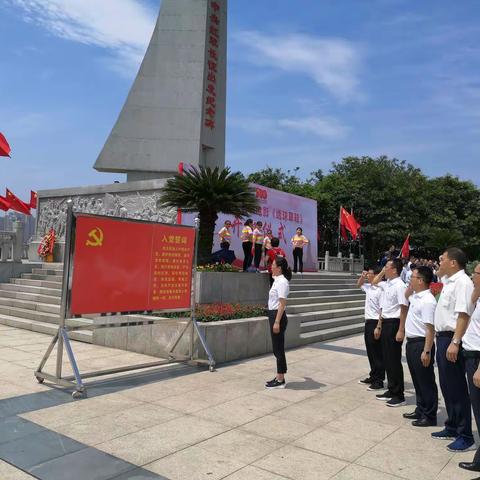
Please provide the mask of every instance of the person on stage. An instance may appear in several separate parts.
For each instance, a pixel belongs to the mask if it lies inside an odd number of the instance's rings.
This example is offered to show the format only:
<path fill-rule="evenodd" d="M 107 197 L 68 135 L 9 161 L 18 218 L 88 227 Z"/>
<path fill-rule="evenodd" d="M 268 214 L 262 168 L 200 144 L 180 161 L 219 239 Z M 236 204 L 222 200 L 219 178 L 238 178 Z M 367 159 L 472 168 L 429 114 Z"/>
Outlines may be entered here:
<path fill-rule="evenodd" d="M 292 274 L 285 257 L 278 256 L 273 260 L 272 267 L 272 272 L 274 280 L 269 292 L 268 305 L 268 316 L 270 327 L 273 351 L 277 363 L 276 376 L 270 381 L 266 382 L 265 388 L 270 389 L 276 389 L 285 388 L 286 384 L 285 379 L 285 375 L 287 372 L 287 365 L 285 351 L 285 333 L 288 323 L 286 312 L 287 299 L 289 294 L 289 281 L 291 280 Z"/>
<path fill-rule="evenodd" d="M 268 260 L 268 252 L 272 247 L 271 243 L 271 239 L 273 238 L 272 230 L 268 229 L 265 236 L 263 244 L 264 263 L 266 267 L 267 266 Z"/>
<path fill-rule="evenodd" d="M 474 288 L 472 281 L 465 272 L 467 261 L 466 254 L 459 248 L 448 248 L 440 258 L 439 276 L 442 277 L 443 288 L 439 298 L 435 314 L 435 323 L 437 350 L 436 355 L 440 384 L 448 416 L 443 430 L 431 434 L 433 439 L 448 440 L 455 440 L 447 446 L 448 451 L 459 452 L 471 450 L 474 446 L 471 421 L 471 406 L 465 370 L 465 360 L 461 352 L 461 342 L 467 328 L 473 309 L 471 301 Z"/>
<path fill-rule="evenodd" d="M 366 294 L 365 303 L 365 324 L 364 337 L 367 354 L 370 366 L 370 372 L 368 377 L 359 381 L 360 384 L 368 385 L 368 390 L 373 391 L 383 389 L 385 377 L 385 368 L 383 360 L 382 348 L 380 340 L 375 338 L 374 333 L 381 313 L 380 302 L 382 292 L 386 282 L 381 282 L 377 285 L 372 285 L 373 279 L 382 271 L 380 267 L 363 272 L 356 285 L 361 288 Z"/>
<path fill-rule="evenodd" d="M 303 235 L 303 230 L 301 227 L 297 227 L 295 236 L 291 240 L 293 247 L 294 269 L 294 273 L 297 273 L 297 263 L 299 268 L 300 273 L 303 273 L 303 250 L 304 246 L 308 244 L 309 240 Z"/>
<path fill-rule="evenodd" d="M 462 340 L 463 354 L 465 361 L 470 398 L 477 428 L 480 432 L 480 264 L 478 264 L 473 273 L 473 277 L 474 291 L 472 295 L 472 305 L 475 305 L 475 309 L 471 317 L 469 325 L 465 334 Z M 480 446 L 476 452 L 472 462 L 459 462 L 460 468 L 476 472 L 480 472 Z"/>
<path fill-rule="evenodd" d="M 416 408 L 414 412 L 402 414 L 404 418 L 413 420 L 412 425 L 418 427 L 437 426 L 438 392 L 435 377 L 434 367 L 435 349 L 434 338 L 435 334 L 434 325 L 435 311 L 437 304 L 434 296 L 430 291 L 430 285 L 433 279 L 433 272 L 429 267 L 421 266 L 412 269 L 411 281 L 406 293 L 410 305 L 405 326 L 405 334 L 407 339 L 406 350 L 407 363 L 410 371 L 416 394 Z"/>
<path fill-rule="evenodd" d="M 377 285 L 382 281 L 384 276 L 387 280 L 383 290 L 380 303 L 381 309 L 381 315 L 374 333 L 376 339 L 381 340 L 383 358 L 388 382 L 387 391 L 376 396 L 377 400 L 384 401 L 388 407 L 398 407 L 406 404 L 404 393 L 404 375 L 402 363 L 402 345 L 405 334 L 405 322 L 408 310 L 408 302 L 405 296 L 406 286 L 400 278 L 403 267 L 402 261 L 398 259 L 388 260 L 382 271 L 373 280 L 373 285 Z"/>
<path fill-rule="evenodd" d="M 231 226 L 231 221 L 227 219 L 224 223 L 224 225 L 218 233 L 218 235 L 220 239 L 220 245 L 221 249 L 229 250 L 230 246 L 231 238 L 231 234 L 230 230 Z"/>
<path fill-rule="evenodd" d="M 260 265 L 262 257 L 263 246 L 264 242 L 263 224 L 261 221 L 257 221 L 254 228 L 253 233 L 253 240 L 254 252 L 253 250 L 254 258 L 254 263 L 256 271 L 260 273 Z"/>
<path fill-rule="evenodd" d="M 247 272 L 252 263 L 253 258 L 252 254 L 253 240 L 253 228 L 252 230 L 253 223 L 253 219 L 249 218 L 245 223 L 241 235 L 241 240 L 244 254 L 243 271 Z"/>

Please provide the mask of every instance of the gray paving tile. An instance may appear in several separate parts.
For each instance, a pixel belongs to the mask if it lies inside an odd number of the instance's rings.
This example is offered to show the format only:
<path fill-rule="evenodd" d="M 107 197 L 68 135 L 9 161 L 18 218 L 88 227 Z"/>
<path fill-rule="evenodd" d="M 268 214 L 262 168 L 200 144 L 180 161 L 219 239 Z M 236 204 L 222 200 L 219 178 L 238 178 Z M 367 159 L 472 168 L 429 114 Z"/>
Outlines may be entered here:
<path fill-rule="evenodd" d="M 43 427 L 34 423 L 16 416 L 0 419 L 0 444 L 9 442 L 28 436 L 45 431 Z"/>
<path fill-rule="evenodd" d="M 162 476 L 152 472 L 150 472 L 141 468 L 131 471 L 129 471 L 117 477 L 110 480 L 168 480 L 167 477 Z"/>
<path fill-rule="evenodd" d="M 52 391 L 33 393 L 0 400 L 0 418 L 8 417 L 32 411 L 68 403 L 74 401 L 68 391 L 58 391 L 52 390 Z"/>
<path fill-rule="evenodd" d="M 27 470 L 34 466 L 64 455 L 87 448 L 85 445 L 49 430 L 43 432 L 6 443 L 0 444 L 0 458 L 23 470 Z"/>
<path fill-rule="evenodd" d="M 138 467 L 134 465 L 93 448 L 87 448 L 80 451 L 63 456 L 34 467 L 27 471 L 41 480 L 109 480 L 117 477 L 121 474 L 138 469 Z"/>

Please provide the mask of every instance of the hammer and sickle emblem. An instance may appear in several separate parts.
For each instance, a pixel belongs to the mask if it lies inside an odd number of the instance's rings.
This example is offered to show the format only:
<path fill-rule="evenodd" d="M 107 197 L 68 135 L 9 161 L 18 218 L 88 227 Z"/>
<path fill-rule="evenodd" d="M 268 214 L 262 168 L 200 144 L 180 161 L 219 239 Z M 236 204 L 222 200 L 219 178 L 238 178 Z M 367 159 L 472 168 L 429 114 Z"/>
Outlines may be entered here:
<path fill-rule="evenodd" d="M 93 247 L 99 247 L 103 246 L 104 233 L 103 232 L 101 228 L 98 227 L 89 232 L 88 236 L 89 238 L 86 242 L 86 246 Z"/>

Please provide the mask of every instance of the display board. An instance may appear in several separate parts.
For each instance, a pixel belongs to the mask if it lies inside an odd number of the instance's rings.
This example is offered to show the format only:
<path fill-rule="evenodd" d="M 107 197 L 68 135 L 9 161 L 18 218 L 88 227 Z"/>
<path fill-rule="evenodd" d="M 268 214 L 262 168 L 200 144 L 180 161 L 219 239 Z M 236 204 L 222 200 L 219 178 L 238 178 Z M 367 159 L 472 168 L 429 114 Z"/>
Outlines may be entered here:
<path fill-rule="evenodd" d="M 192 272 L 195 248 L 195 228 L 169 225 L 81 214 L 76 214 L 75 236 L 72 257 L 72 277 L 70 311 L 72 315 L 98 313 L 191 308 Z"/>

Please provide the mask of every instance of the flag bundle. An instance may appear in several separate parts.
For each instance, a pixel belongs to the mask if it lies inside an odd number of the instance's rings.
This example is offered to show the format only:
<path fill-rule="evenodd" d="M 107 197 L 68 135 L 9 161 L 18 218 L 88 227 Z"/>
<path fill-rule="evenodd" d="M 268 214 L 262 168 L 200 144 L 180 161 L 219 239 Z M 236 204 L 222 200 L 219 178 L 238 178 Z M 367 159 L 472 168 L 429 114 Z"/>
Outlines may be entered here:
<path fill-rule="evenodd" d="M 10 155 L 11 149 L 9 144 L 4 135 L 0 132 L 0 156 L 6 157 L 10 157 Z"/>
<path fill-rule="evenodd" d="M 339 217 L 340 233 L 341 237 L 346 241 L 348 241 L 348 236 L 347 231 L 350 232 L 351 236 L 353 240 L 357 240 L 359 236 L 361 226 L 352 213 L 350 213 L 342 207 L 340 209 L 340 219 Z"/>
<path fill-rule="evenodd" d="M 13 210 L 22 213 L 26 215 L 31 215 L 31 209 L 37 209 L 37 200 L 38 196 L 36 192 L 32 191 L 31 192 L 30 202 L 28 203 L 24 202 L 14 194 L 7 188 L 5 197 L 0 196 L 0 210 L 6 211 Z"/>

